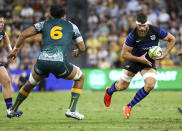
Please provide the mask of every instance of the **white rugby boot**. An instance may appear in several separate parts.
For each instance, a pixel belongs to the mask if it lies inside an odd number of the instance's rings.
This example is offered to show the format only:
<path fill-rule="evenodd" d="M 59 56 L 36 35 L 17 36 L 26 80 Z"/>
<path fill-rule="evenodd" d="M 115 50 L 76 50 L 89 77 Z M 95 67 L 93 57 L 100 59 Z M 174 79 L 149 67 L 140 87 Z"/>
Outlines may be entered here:
<path fill-rule="evenodd" d="M 72 112 L 71 112 L 69 108 L 65 114 L 68 118 L 73 118 L 79 120 L 80 120 L 84 119 L 84 115 L 80 114 L 78 111 Z"/>

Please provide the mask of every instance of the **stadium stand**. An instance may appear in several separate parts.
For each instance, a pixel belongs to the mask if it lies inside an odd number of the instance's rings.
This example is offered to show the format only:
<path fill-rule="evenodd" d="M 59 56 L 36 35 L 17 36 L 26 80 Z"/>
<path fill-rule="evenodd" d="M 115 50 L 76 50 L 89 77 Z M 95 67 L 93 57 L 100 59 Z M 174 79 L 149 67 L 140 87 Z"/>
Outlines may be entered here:
<path fill-rule="evenodd" d="M 84 37 L 85 42 L 87 46 L 87 52 L 75 61 L 72 62 L 83 68 L 118 68 L 122 66 L 124 59 L 120 57 L 120 53 L 122 45 L 125 40 L 127 35 L 135 26 L 135 20 L 137 11 L 142 11 L 147 14 L 149 19 L 153 25 L 159 25 L 163 28 L 170 32 L 175 36 L 177 41 L 175 46 L 167 58 L 157 63 L 158 67 L 165 68 L 182 67 L 182 57 L 176 57 L 175 53 L 178 50 L 182 50 L 182 7 L 182 1 L 178 0 L 23 0 L 25 1 L 17 0 L 0 0 L 0 13 L 6 18 L 5 29 L 8 34 L 13 45 L 14 45 L 18 35 L 27 27 L 35 23 L 45 19 L 49 18 L 48 12 L 49 8 L 52 3 L 64 5 L 65 8 L 67 8 L 68 16 L 68 20 L 70 20 L 77 25 L 80 29 Z M 40 51 L 41 35 L 36 35 L 38 36 L 30 38 L 24 45 L 24 47 L 19 54 L 18 58 L 15 63 L 10 63 L 8 66 L 9 69 L 27 69 L 31 68 L 37 57 Z M 2 62 L 7 63 L 7 53 L 4 48 L 0 48 L 0 58 Z M 167 43 L 161 41 L 160 45 L 164 50 Z M 72 59 L 71 54 L 68 54 L 68 59 Z M 2 42 L 0 46 L 5 46 Z M 68 50 L 72 50 L 74 46 L 73 47 Z"/>

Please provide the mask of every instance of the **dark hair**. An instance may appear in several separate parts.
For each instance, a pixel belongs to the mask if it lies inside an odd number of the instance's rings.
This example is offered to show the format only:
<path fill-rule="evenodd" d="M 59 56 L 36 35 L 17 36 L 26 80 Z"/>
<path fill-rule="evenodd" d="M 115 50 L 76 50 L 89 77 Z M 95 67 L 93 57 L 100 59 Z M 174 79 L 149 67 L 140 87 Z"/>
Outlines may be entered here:
<path fill-rule="evenodd" d="M 64 16 L 66 13 L 65 9 L 60 5 L 52 5 L 50 9 L 50 13 L 52 17 L 56 18 L 60 18 Z"/>
<path fill-rule="evenodd" d="M 143 24 L 146 22 L 147 22 L 147 17 L 144 13 L 141 13 L 137 14 L 137 21 Z"/>

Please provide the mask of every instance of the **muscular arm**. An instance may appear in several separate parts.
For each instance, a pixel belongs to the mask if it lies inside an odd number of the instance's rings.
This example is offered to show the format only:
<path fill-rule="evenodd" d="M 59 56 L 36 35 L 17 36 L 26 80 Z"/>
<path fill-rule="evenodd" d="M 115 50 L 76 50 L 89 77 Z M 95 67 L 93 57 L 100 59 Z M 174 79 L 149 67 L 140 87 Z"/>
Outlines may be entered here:
<path fill-rule="evenodd" d="M 181 52 L 179 51 L 176 53 L 178 56 L 182 56 L 182 50 Z"/>
<path fill-rule="evenodd" d="M 122 53 L 121 54 L 123 58 L 128 60 L 142 63 L 147 65 L 152 66 L 152 63 L 145 58 L 145 56 L 147 53 L 147 52 L 143 55 L 139 57 L 135 56 L 131 54 L 131 49 L 132 51 L 133 47 L 130 47 L 124 44 L 123 46 Z"/>
<path fill-rule="evenodd" d="M 77 49 L 73 50 L 73 55 L 74 57 L 78 57 L 79 55 L 85 51 L 85 45 L 83 41 L 79 41 L 81 42 L 77 42 L 76 47 L 77 45 Z"/>
<path fill-rule="evenodd" d="M 26 29 L 26 30 L 21 33 L 18 39 L 14 48 L 17 49 L 21 47 L 22 46 L 25 39 L 34 35 L 37 34 L 37 33 L 34 27 L 32 26 Z"/>
<path fill-rule="evenodd" d="M 78 49 L 80 54 L 84 52 L 85 50 L 85 45 L 83 41 L 76 44 L 76 45 Z"/>
<path fill-rule="evenodd" d="M 3 39 L 5 44 L 8 51 L 8 52 L 12 51 L 12 49 L 9 38 L 7 33 L 5 32 L 4 38 Z"/>
<path fill-rule="evenodd" d="M 164 57 L 165 55 L 166 57 L 175 44 L 176 40 L 174 36 L 170 33 L 168 31 L 168 35 L 162 40 L 167 41 L 168 41 L 168 44 L 164 53 Z"/>
<path fill-rule="evenodd" d="M 134 47 L 130 47 L 124 44 L 122 49 L 121 56 L 125 59 L 133 61 L 140 62 L 140 58 L 131 54 L 131 52 L 133 48 Z"/>

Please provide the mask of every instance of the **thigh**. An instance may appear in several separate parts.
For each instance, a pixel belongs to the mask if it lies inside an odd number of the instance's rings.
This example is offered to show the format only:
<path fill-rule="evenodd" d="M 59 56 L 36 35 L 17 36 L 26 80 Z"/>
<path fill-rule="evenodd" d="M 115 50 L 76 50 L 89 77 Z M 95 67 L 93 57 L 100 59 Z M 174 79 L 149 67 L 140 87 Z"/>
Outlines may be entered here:
<path fill-rule="evenodd" d="M 62 62 L 56 62 L 58 63 L 54 66 L 54 70 L 53 68 L 52 72 L 56 77 L 57 78 L 61 78 L 65 79 L 72 73 L 73 69 L 74 68 L 72 64 L 66 61 Z"/>
<path fill-rule="evenodd" d="M 49 68 L 49 66 L 47 62 L 43 60 L 37 60 L 37 61 L 32 69 L 32 73 L 37 74 L 37 75 L 45 78 L 49 76 L 50 72 L 48 68 Z"/>
<path fill-rule="evenodd" d="M 0 66 L 0 83 L 2 83 L 9 80 L 10 78 L 6 69 L 4 66 Z"/>
<path fill-rule="evenodd" d="M 31 71 L 32 76 L 34 79 L 34 80 L 38 82 L 39 81 L 43 80 L 43 79 L 47 77 L 44 75 L 39 75 L 35 70 L 36 65 L 35 67 L 34 65 Z"/>
<path fill-rule="evenodd" d="M 116 87 L 120 90 L 128 88 L 129 85 L 132 79 L 135 75 L 136 74 L 132 72 L 125 69 L 123 69 L 121 75 L 120 81 L 119 81 L 117 85 L 116 83 Z"/>
<path fill-rule="evenodd" d="M 157 78 L 157 73 L 155 69 L 153 68 L 143 68 L 145 69 L 141 70 L 141 74 L 144 80 L 145 84 L 149 84 L 154 86 L 156 82 Z"/>
<path fill-rule="evenodd" d="M 74 80 L 73 79 L 77 73 L 77 72 L 81 70 L 76 66 L 74 64 L 73 67 L 72 71 L 66 78 L 66 79 L 70 80 Z"/>
<path fill-rule="evenodd" d="M 141 68 L 140 63 L 131 61 L 126 61 L 126 63 L 124 65 L 123 69 L 127 70 L 127 71 L 135 74 L 141 70 Z"/>

